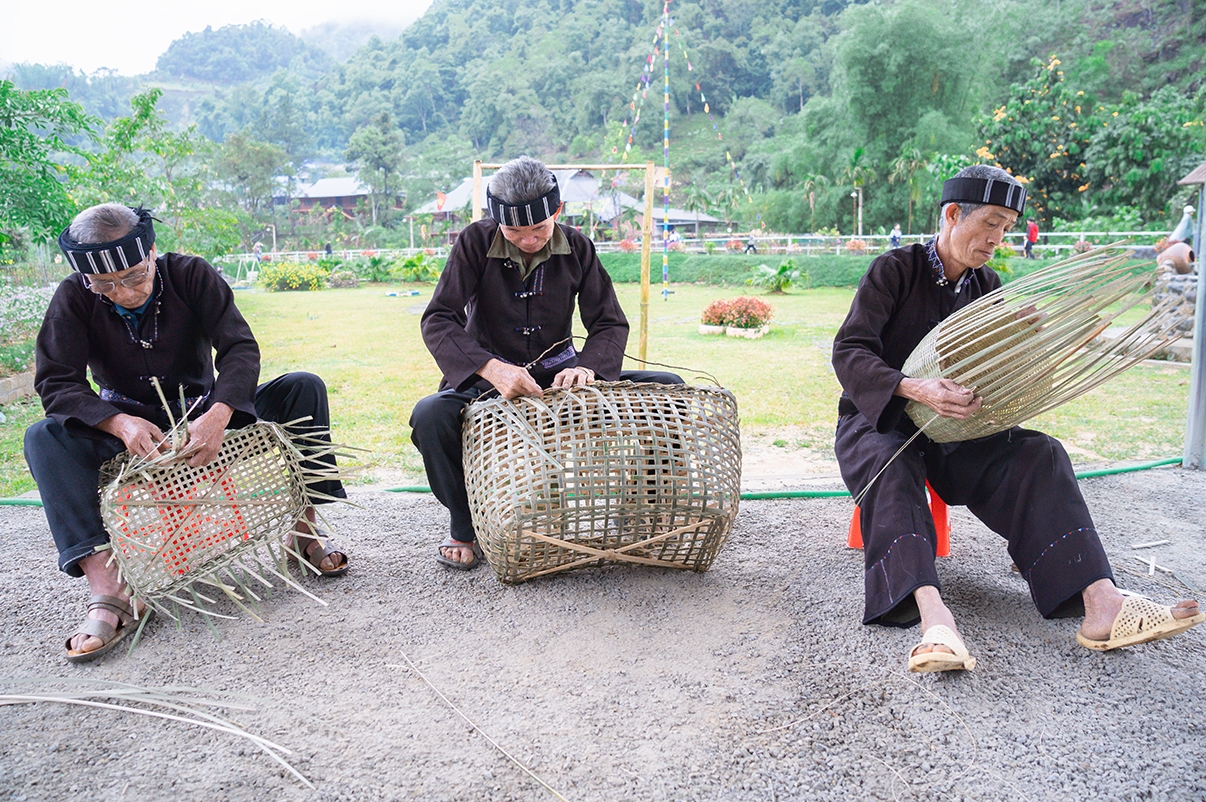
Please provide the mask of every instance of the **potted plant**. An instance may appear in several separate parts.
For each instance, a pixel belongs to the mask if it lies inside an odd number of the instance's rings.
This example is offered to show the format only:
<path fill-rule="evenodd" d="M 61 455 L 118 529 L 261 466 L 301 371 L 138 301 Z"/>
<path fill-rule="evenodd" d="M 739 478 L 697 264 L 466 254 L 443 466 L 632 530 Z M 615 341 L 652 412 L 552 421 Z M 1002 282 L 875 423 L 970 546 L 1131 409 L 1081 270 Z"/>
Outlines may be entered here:
<path fill-rule="evenodd" d="M 702 312 L 699 330 L 700 334 L 708 335 L 715 334 L 724 334 L 729 321 L 729 309 L 731 301 L 722 299 L 711 302 Z"/>
<path fill-rule="evenodd" d="M 761 299 L 745 296 L 730 301 L 728 323 L 726 330 L 727 336 L 754 339 L 762 337 L 769 329 L 769 322 L 773 315 L 772 307 Z"/>

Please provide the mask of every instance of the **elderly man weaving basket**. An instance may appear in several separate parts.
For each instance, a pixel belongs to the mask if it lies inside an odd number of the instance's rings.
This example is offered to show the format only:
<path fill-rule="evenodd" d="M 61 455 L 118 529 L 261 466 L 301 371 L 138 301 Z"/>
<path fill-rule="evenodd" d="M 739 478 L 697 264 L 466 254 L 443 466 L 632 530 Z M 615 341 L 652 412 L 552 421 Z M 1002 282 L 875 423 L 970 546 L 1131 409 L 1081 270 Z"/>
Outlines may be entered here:
<path fill-rule="evenodd" d="M 1205 619 L 1192 600 L 1168 607 L 1119 591 L 1063 446 L 1050 436 L 1015 426 L 1003 432 L 961 442 L 933 442 L 922 433 L 904 412 L 909 400 L 919 402 L 941 416 L 965 420 L 980 410 L 982 398 L 946 378 L 916 379 L 901 373 L 906 360 L 928 331 L 972 301 L 1001 286 L 1000 278 L 985 264 L 1024 208 L 1026 190 L 1003 169 L 979 165 L 962 170 L 943 187 L 940 233 L 927 243 L 888 251 L 873 262 L 860 283 L 851 309 L 834 342 L 832 363 L 842 386 L 835 449 L 845 484 L 860 500 L 861 526 L 865 548 L 865 623 L 905 627 L 922 622 L 923 638 L 908 657 L 910 671 L 970 670 L 975 663 L 958 634 L 953 615 L 942 600 L 935 568 L 935 528 L 926 504 L 926 481 L 947 504 L 962 504 L 1004 539 L 1040 613 L 1049 618 L 1085 611 L 1077 640 L 1091 649 L 1106 650 L 1176 634 Z"/>
<path fill-rule="evenodd" d="M 505 398 L 542 395 L 542 387 L 568 388 L 600 380 L 681 383 L 679 376 L 667 373 L 621 370 L 629 328 L 609 277 L 599 261 L 592 242 L 575 229 L 556 223 L 562 207 L 556 177 L 540 161 L 520 156 L 495 173 L 485 194 L 489 218 L 472 223 L 458 237 L 422 321 L 422 336 L 443 374 L 439 393 L 422 399 L 411 413 L 412 440 L 421 453 L 433 493 L 451 514 L 451 535 L 439 546 L 437 562 L 462 571 L 477 567 L 482 559 L 471 517 L 463 472 L 461 414 L 466 405 L 492 388 Z M 579 352 L 571 337 L 575 302 L 588 334 Z"/>
<path fill-rule="evenodd" d="M 163 435 L 169 420 L 154 379 L 170 400 L 182 392 L 191 411 L 186 462 L 191 466 L 206 466 L 218 455 L 225 429 L 246 426 L 258 418 L 283 423 L 309 418 L 317 439 L 324 439 L 329 420 L 326 388 L 316 375 L 290 373 L 257 387 L 260 363 L 258 346 L 226 283 L 212 266 L 199 257 L 170 253 L 157 256 L 152 218 L 146 210 L 104 203 L 81 212 L 58 241 L 76 274 L 62 281 L 54 295 L 37 338 L 35 385 L 48 417 L 32 425 L 25 434 L 25 457 L 40 490 L 48 521 L 59 555 L 59 568 L 69 575 L 86 577 L 92 594 L 86 621 L 67 642 L 67 660 L 80 663 L 104 654 L 139 626 L 128 593 L 104 547 L 110 539 L 102 520 L 97 491 L 100 466 L 125 450 L 148 458 L 171 447 Z M 296 528 L 297 547 L 322 575 L 336 575 L 347 571 L 346 555 L 313 535 L 314 510 L 310 507 Z M 346 497 L 341 483 L 332 479 L 311 486 L 322 497 Z M 175 408 L 174 417 L 180 420 L 189 410 Z M 100 391 L 89 385 L 89 370 Z M 333 465 L 334 456 L 319 458 Z"/>

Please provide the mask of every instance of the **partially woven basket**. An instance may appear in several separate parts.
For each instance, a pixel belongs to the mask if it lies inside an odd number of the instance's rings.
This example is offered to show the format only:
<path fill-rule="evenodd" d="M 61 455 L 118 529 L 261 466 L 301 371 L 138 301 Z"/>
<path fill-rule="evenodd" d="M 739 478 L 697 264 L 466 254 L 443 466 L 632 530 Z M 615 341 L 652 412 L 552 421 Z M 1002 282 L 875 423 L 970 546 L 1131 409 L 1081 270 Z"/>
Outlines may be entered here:
<path fill-rule="evenodd" d="M 1150 271 L 1136 271 L 1118 247 L 1094 250 L 1047 267 L 989 293 L 949 316 L 923 338 L 901 368 L 911 378 L 946 378 L 972 390 L 984 400 L 979 411 L 964 420 L 942 417 L 925 405 L 910 400 L 905 411 L 928 438 L 936 442 L 964 441 L 1000 432 L 1084 394 L 1178 338 L 1177 321 L 1163 305 L 1151 310 L 1107 342 L 1097 341 L 1098 335 L 1129 310 L 1146 304 L 1155 280 Z"/>
<path fill-rule="evenodd" d="M 510 584 L 568 570 L 614 562 L 708 571 L 727 538 L 739 506 L 741 453 L 735 396 L 722 388 L 624 382 L 546 391 L 543 398 L 491 399 L 470 404 L 463 421 L 463 457 L 469 503 L 479 543 L 499 579 Z"/>
<path fill-rule="evenodd" d="M 258 600 L 273 576 L 294 585 L 283 569 L 287 555 L 297 553 L 281 543 L 314 500 L 306 484 L 336 475 L 337 469 L 312 468 L 316 445 L 303 454 L 283 427 L 271 422 L 260 422 L 242 429 L 227 431 L 217 459 L 202 467 L 190 467 L 182 460 L 164 456 L 149 462 L 126 452 L 102 466 L 100 508 L 110 539 L 110 549 L 131 595 L 172 617 L 178 605 L 208 613 L 205 604 L 214 601 L 197 590 L 218 591 L 242 607 L 244 602 Z M 330 443 L 320 443 L 318 449 L 334 450 Z M 304 444 L 314 438 L 300 436 Z"/>

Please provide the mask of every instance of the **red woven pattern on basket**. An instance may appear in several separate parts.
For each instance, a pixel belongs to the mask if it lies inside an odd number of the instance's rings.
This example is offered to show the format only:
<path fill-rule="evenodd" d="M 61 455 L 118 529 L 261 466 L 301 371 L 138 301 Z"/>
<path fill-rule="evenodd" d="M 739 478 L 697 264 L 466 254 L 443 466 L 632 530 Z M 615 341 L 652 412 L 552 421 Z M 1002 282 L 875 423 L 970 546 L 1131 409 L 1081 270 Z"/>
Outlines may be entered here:
<path fill-rule="evenodd" d="M 195 552 L 203 552 L 231 540 L 246 540 L 249 536 L 248 527 L 236 502 L 238 498 L 237 490 L 229 475 L 225 473 L 219 478 L 213 470 L 199 477 L 202 482 L 186 489 L 169 485 L 142 483 L 122 488 L 114 500 L 124 522 L 118 526 L 123 536 L 119 541 L 121 551 L 128 555 L 134 551 L 159 553 L 171 573 L 182 575 L 191 570 L 190 555 Z M 155 507 L 159 517 L 159 525 L 131 526 L 127 508 L 121 502 L 146 495 L 162 503 Z M 232 503 L 226 507 L 186 505 L 178 502 L 195 500 L 201 497 L 223 499 Z"/>

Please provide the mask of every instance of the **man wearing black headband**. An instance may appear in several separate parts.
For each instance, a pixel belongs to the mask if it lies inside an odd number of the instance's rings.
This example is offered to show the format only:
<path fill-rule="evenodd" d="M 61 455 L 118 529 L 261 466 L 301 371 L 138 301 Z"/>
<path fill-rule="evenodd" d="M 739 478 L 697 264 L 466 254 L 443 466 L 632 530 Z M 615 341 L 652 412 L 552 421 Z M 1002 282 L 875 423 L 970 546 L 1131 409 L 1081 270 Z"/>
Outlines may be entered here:
<path fill-rule="evenodd" d="M 48 417 L 30 426 L 25 435 L 25 456 L 40 490 L 51 533 L 58 549 L 60 569 L 72 576 L 87 576 L 92 596 L 86 621 L 68 641 L 68 660 L 81 663 L 106 653 L 138 626 L 116 568 L 99 549 L 110 542 L 100 516 L 97 488 L 100 465 L 125 450 L 147 457 L 169 448 L 163 433 L 169 420 L 151 379 L 156 377 L 179 420 L 180 387 L 193 414 L 188 429 L 192 467 L 210 463 L 218 453 L 225 430 L 263 419 L 288 422 L 310 416 L 315 427 L 326 430 L 329 418 L 325 385 L 313 374 L 290 373 L 257 388 L 260 360 L 257 343 L 234 303 L 233 294 L 216 270 L 201 258 L 171 253 L 157 256 L 151 213 L 117 204 L 103 204 L 81 212 L 58 241 L 76 274 L 63 280 L 52 299 L 37 339 L 35 385 Z M 346 556 L 326 543 L 298 535 L 298 544 L 319 572 L 330 575 L 346 572 Z M 328 496 L 345 497 L 339 482 L 323 482 L 312 489 Z M 94 391 L 88 379 L 89 372 L 100 390 Z M 302 521 L 297 531 L 312 533 Z"/>
<path fill-rule="evenodd" d="M 946 503 L 963 505 L 1007 541 L 1009 554 L 1029 585 L 1032 600 L 1044 618 L 1085 613 L 1079 639 L 1096 644 L 1107 642 L 1123 601 L 1063 446 L 1048 435 L 1018 427 L 989 437 L 954 443 L 933 443 L 923 433 L 892 459 L 917 430 L 903 410 L 914 399 L 944 416 L 963 419 L 980 409 L 981 398 L 946 379 L 913 379 L 900 372 L 907 357 L 930 330 L 956 310 L 1000 286 L 1000 278 L 985 264 L 1025 208 L 1026 189 L 1002 169 L 976 164 L 944 183 L 939 234 L 927 243 L 891 250 L 871 262 L 833 346 L 833 365 L 842 387 L 835 450 L 845 484 L 855 496 L 870 485 L 860 504 L 865 564 L 865 623 L 907 627 L 922 622 L 922 642 L 909 653 L 910 671 L 970 670 L 975 663 L 958 635 L 953 615 L 942 600 L 935 568 L 936 534 L 926 501 L 926 480 Z M 1168 608 L 1175 619 L 1191 619 L 1199 613 L 1195 601 Z"/>
<path fill-rule="evenodd" d="M 508 163 L 493 176 L 485 196 L 489 218 L 470 224 L 458 237 L 422 321 L 423 338 L 443 374 L 439 392 L 418 402 L 411 416 L 412 440 L 422 454 L 429 482 L 436 497 L 451 513 L 451 535 L 438 547 L 438 562 L 463 571 L 478 566 L 481 554 L 471 520 L 463 474 L 460 415 L 465 406 L 487 390 L 494 389 L 505 398 L 542 395 L 542 388 L 584 385 L 599 379 L 682 383 L 673 373 L 620 372 L 629 329 L 609 277 L 597 258 L 592 242 L 573 228 L 555 223 L 562 207 L 556 178 L 541 162 L 524 156 Z M 588 334 L 579 352 L 571 336 L 575 302 Z"/>

